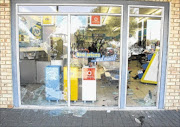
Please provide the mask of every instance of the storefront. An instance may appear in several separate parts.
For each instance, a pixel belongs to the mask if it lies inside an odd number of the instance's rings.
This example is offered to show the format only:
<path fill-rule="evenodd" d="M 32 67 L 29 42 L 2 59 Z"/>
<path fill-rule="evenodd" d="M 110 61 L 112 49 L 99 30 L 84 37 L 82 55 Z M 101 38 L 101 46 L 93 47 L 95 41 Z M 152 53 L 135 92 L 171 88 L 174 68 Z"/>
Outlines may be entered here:
<path fill-rule="evenodd" d="M 120 1 L 81 1 L 77 2 L 71 1 L 67 2 L 56 1 L 50 2 L 45 0 L 44 2 L 37 2 L 33 0 L 29 1 L 19 1 L 17 0 L 12 3 L 12 48 L 13 82 L 13 89 L 14 105 L 17 107 L 30 107 L 39 106 L 43 108 L 47 107 L 82 107 L 96 109 L 160 109 L 164 108 L 164 103 L 166 75 L 169 22 L 169 3 L 152 2 Z"/>

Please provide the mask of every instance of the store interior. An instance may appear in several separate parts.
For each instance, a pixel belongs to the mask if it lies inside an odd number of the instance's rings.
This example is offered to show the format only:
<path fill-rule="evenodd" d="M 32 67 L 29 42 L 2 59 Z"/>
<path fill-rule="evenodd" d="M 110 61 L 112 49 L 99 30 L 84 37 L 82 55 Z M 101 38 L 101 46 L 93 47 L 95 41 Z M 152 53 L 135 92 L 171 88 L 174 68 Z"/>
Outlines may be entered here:
<path fill-rule="evenodd" d="M 21 100 L 22 105 L 45 105 L 67 106 L 68 98 L 68 89 L 70 92 L 70 101 L 72 106 L 101 107 L 118 107 L 119 97 L 119 89 L 120 55 L 121 35 L 121 18 L 120 13 L 121 7 L 89 7 L 88 13 L 99 13 L 99 15 L 71 15 L 70 20 L 70 34 L 68 32 L 68 17 L 65 15 L 60 15 L 56 16 L 48 15 L 39 16 L 35 15 L 23 15 L 19 16 L 19 52 L 20 78 Z M 157 94 L 158 89 L 157 84 L 159 60 L 160 32 L 160 18 L 144 17 L 129 17 L 129 24 L 128 55 L 127 93 L 126 98 L 126 106 L 131 107 L 156 106 Z M 132 8 L 130 13 L 135 14 L 155 14 L 160 15 L 161 11 L 158 9 Z M 68 34 L 70 37 L 70 76 L 68 73 Z M 70 89 L 67 84 L 68 75 L 70 80 Z M 78 9 L 74 11 L 88 11 Z M 100 15 L 100 13 L 107 13 L 107 15 Z"/>

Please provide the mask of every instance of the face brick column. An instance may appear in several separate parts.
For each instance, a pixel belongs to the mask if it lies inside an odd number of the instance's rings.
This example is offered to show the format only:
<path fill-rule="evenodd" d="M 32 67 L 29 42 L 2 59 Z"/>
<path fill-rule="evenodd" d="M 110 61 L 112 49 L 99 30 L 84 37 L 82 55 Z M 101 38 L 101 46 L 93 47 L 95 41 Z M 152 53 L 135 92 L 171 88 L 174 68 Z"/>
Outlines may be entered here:
<path fill-rule="evenodd" d="M 170 28 L 170 33 L 168 55 L 168 60 L 167 77 L 166 85 L 165 104 L 165 109 L 180 109 L 180 0 L 170 0 L 171 4 Z"/>
<path fill-rule="evenodd" d="M 0 108 L 12 108 L 13 106 L 13 102 L 12 77 L 12 73 L 11 56 L 11 24 L 10 7 L 10 0 L 0 0 Z"/>

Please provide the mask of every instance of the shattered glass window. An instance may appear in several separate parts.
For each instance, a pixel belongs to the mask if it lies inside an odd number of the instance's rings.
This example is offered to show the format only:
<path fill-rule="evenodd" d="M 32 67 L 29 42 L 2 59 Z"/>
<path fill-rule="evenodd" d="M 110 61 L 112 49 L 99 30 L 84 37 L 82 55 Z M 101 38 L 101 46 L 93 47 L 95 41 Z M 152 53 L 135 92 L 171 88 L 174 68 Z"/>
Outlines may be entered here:
<path fill-rule="evenodd" d="M 71 105 L 76 106 L 99 107 L 118 107 L 119 93 L 119 74 L 120 58 L 120 44 L 121 16 L 82 16 L 78 15 L 76 16 L 71 16 L 71 59 L 70 63 L 71 69 L 70 67 L 71 73 Z"/>
<path fill-rule="evenodd" d="M 159 68 L 160 56 L 161 32 L 161 18 L 145 17 L 130 17 L 129 25 L 129 29 L 128 50 L 128 72 L 127 85 L 126 106 L 131 107 L 153 107 L 157 106 L 157 102 L 158 82 Z"/>
<path fill-rule="evenodd" d="M 18 17 L 19 39 L 19 54 L 20 76 L 21 104 L 24 105 L 55 105 L 61 106 L 67 105 L 67 102 L 70 101 L 73 106 L 85 106 L 108 107 L 118 107 L 119 97 L 119 88 L 120 46 L 121 16 L 113 14 L 113 16 L 105 15 L 74 15 L 70 17 L 70 34 L 68 34 L 68 20 L 67 16 L 37 15 L 21 15 Z M 96 9 L 97 13 L 119 13 L 120 9 L 119 7 L 106 7 L 102 8 Z M 70 100 L 68 98 L 68 76 L 70 76 Z M 67 41 L 69 36 L 70 38 L 70 56 L 67 55 L 68 44 Z M 67 60 L 69 56 L 70 60 L 70 75 L 68 75 L 68 69 Z"/>
<path fill-rule="evenodd" d="M 66 76 L 64 73 L 64 69 L 67 65 L 67 16 L 51 16 L 47 15 L 39 16 L 30 15 L 26 16 L 19 16 L 19 50 L 20 58 L 19 62 L 20 66 L 20 75 L 21 97 L 21 104 L 24 105 L 66 105 L 67 101 L 64 96 L 67 95 L 67 91 L 65 91 L 64 82 L 64 76 Z"/>

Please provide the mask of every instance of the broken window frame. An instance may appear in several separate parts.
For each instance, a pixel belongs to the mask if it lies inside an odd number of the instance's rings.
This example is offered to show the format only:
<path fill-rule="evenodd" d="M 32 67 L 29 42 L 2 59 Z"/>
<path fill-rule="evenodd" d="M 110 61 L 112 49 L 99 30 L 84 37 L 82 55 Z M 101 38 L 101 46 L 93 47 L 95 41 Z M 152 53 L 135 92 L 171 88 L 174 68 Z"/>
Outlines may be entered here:
<path fill-rule="evenodd" d="M 20 90 L 19 83 L 20 85 L 19 78 L 20 80 L 19 73 L 18 59 L 19 57 L 18 51 L 17 36 L 17 32 L 18 34 L 16 22 L 17 22 L 17 5 L 25 5 L 35 3 L 35 4 L 44 5 L 56 5 L 62 3 L 60 4 L 67 5 L 82 5 L 82 3 L 90 5 L 95 4 L 102 4 L 106 3 L 108 7 L 109 6 L 113 4 L 114 5 L 122 5 L 122 18 L 121 18 L 123 22 L 122 30 L 123 32 L 121 36 L 123 42 L 127 42 L 127 29 L 128 23 L 127 25 L 128 13 L 128 6 L 130 5 L 143 6 L 150 7 L 148 6 L 159 7 L 164 7 L 164 21 L 163 30 L 164 28 L 163 35 L 163 39 L 162 54 L 162 58 L 160 59 L 161 63 L 160 70 L 161 68 L 160 75 L 160 89 L 158 97 L 159 99 L 158 106 L 154 108 L 157 109 L 162 109 L 164 108 L 165 98 L 165 92 L 166 76 L 167 58 L 168 48 L 169 28 L 170 5 L 170 3 L 168 2 L 149 2 L 143 1 L 145 2 L 139 1 L 114 1 L 116 0 L 111 1 L 107 0 L 101 1 L 94 1 L 96 0 L 88 1 L 71 1 L 73 0 L 67 1 L 63 1 L 45 0 L 42 2 L 37 2 L 37 0 L 28 0 L 30 1 L 22 0 L 14 0 L 12 1 L 11 2 L 11 22 L 12 30 L 11 34 L 12 50 L 12 70 L 13 78 L 12 76 L 13 88 L 13 103 L 15 107 L 25 107 L 20 104 Z M 123 60 L 120 64 L 120 68 L 122 68 L 120 75 L 121 84 L 119 88 L 120 96 L 119 108 L 122 109 L 128 109 L 125 104 L 126 95 L 125 92 L 126 85 L 127 61 L 128 61 L 127 56 L 128 56 L 127 49 L 127 45 L 126 43 L 122 43 L 122 47 L 121 52 L 122 53 L 121 60 Z M 141 107 L 137 107 L 134 109 L 144 109 Z M 150 109 L 155 109 L 151 107 L 150 107 Z M 49 4 L 49 3 L 53 3 L 54 4 Z M 98 108 L 94 108 L 97 109 L 98 111 Z M 100 110 L 102 109 L 101 107 Z"/>

